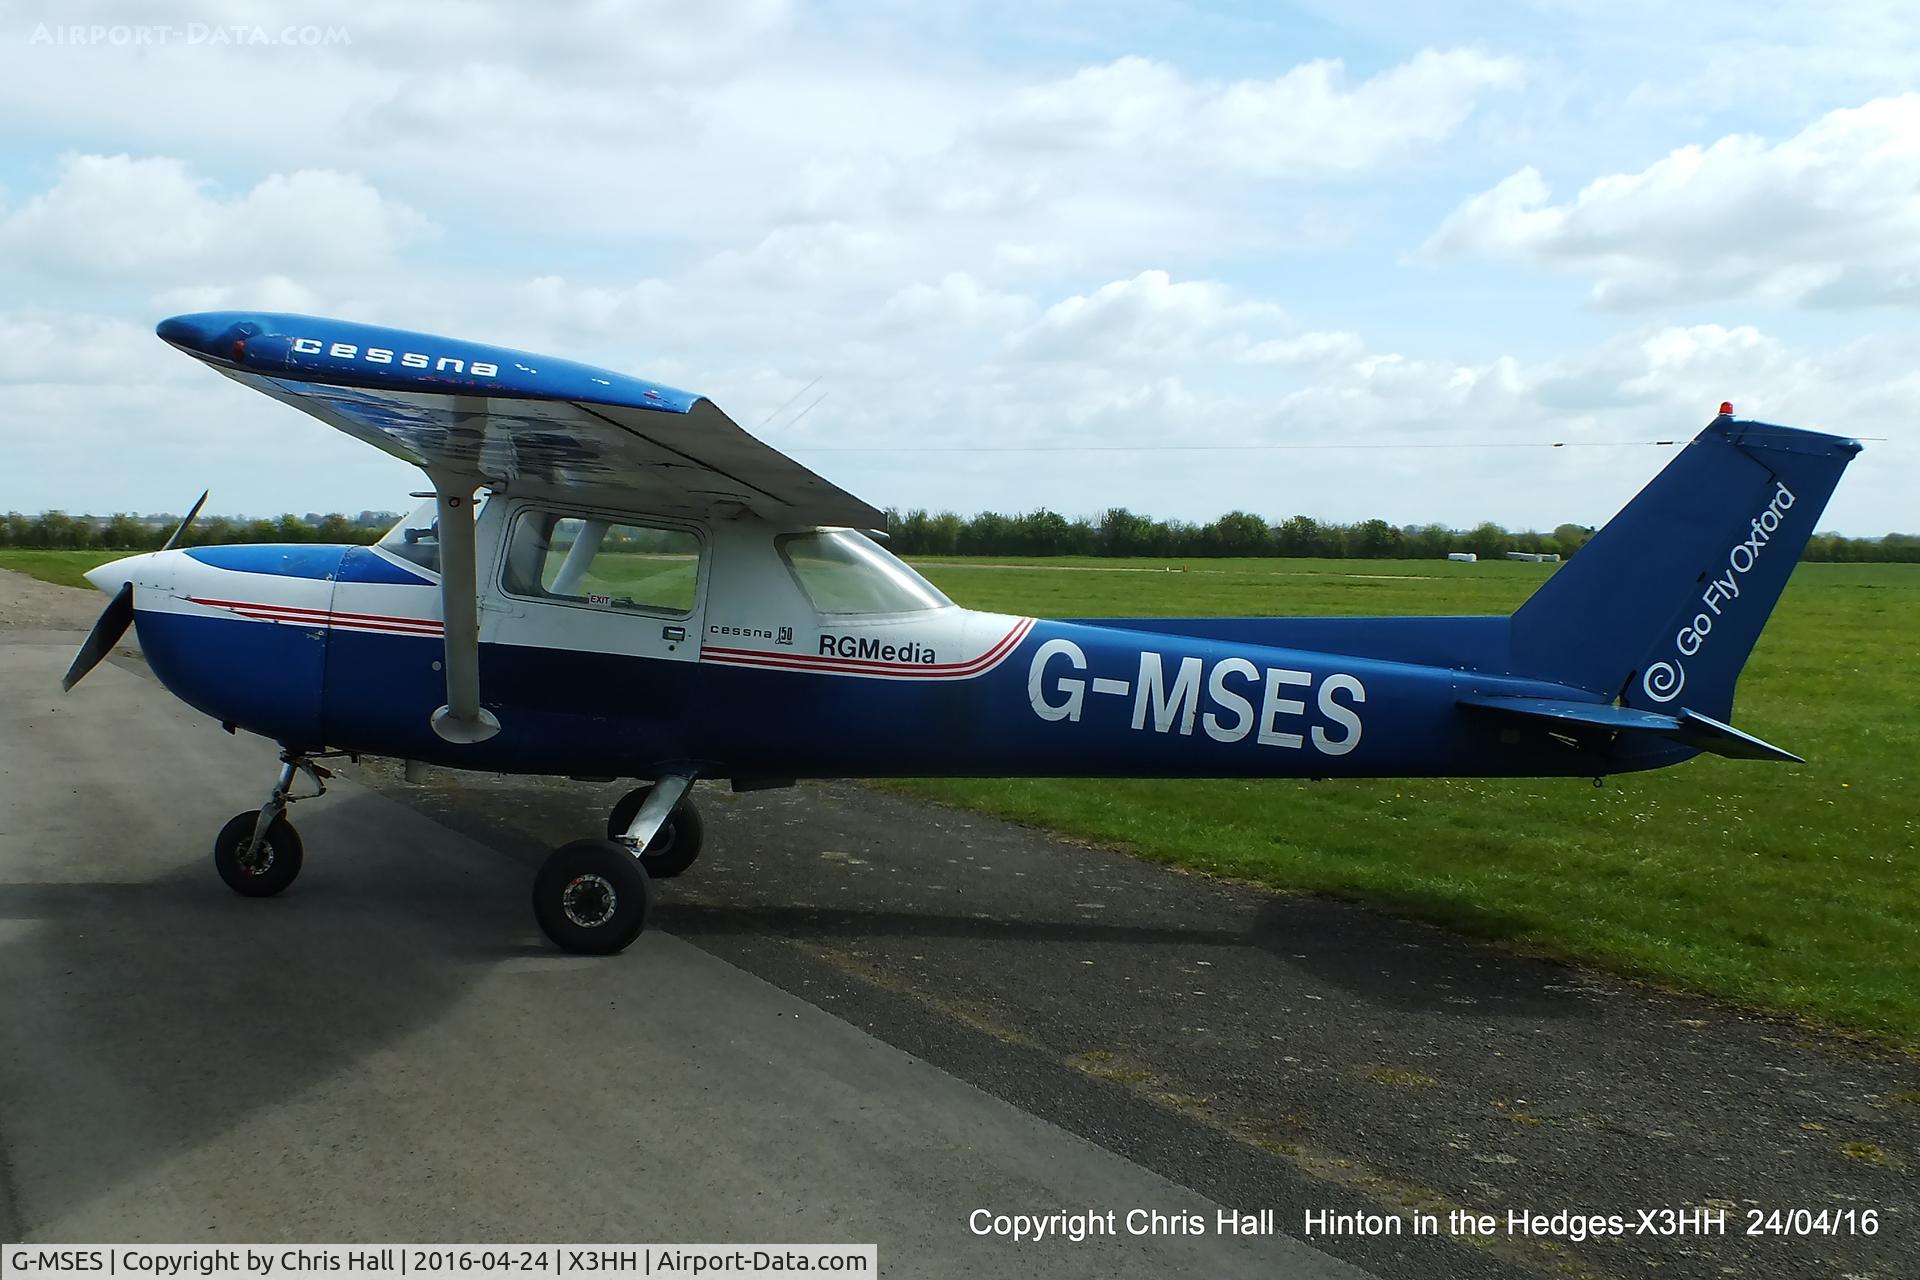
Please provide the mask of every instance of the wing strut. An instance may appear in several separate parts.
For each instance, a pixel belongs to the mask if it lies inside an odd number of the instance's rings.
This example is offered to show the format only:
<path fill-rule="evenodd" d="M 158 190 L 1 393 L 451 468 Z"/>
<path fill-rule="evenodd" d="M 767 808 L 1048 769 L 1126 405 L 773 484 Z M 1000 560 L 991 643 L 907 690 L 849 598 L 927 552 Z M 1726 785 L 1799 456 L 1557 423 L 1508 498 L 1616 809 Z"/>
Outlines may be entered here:
<path fill-rule="evenodd" d="M 474 476 L 432 471 L 438 518 L 447 703 L 431 715 L 432 729 L 445 741 L 464 744 L 483 742 L 501 731 L 499 718 L 479 704 L 477 581 L 473 497 L 479 481 Z"/>

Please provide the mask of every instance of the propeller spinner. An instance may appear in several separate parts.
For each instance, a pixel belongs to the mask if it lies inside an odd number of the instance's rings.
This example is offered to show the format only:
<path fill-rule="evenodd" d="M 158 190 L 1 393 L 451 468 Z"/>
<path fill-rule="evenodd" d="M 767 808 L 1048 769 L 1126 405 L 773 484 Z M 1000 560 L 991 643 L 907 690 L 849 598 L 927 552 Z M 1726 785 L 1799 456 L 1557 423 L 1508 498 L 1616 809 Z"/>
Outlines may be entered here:
<path fill-rule="evenodd" d="M 63 691 L 69 691 L 107 656 L 128 630 L 134 619 L 133 584 L 129 581 L 123 584 L 97 620 L 62 679 Z M 210 491 L 203 492 L 160 550 L 171 550 L 177 545 L 201 510 Z"/>

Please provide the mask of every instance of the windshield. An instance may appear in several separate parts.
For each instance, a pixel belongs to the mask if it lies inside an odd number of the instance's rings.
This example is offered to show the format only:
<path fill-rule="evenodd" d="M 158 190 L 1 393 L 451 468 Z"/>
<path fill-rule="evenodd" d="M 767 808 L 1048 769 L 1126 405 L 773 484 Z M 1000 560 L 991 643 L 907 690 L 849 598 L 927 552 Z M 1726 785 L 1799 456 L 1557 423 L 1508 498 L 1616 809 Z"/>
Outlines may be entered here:
<path fill-rule="evenodd" d="M 887 614 L 929 610 L 951 606 L 951 601 L 915 571 L 862 534 L 850 529 L 824 529 L 811 532 L 785 535 L 776 540 L 779 552 L 818 612 L 825 614 Z"/>
<path fill-rule="evenodd" d="M 440 572 L 440 550 L 436 501 L 429 497 L 397 523 L 375 544 L 381 549 L 435 573 Z M 489 495 L 483 493 L 475 499 L 473 510 L 476 521 Z"/>

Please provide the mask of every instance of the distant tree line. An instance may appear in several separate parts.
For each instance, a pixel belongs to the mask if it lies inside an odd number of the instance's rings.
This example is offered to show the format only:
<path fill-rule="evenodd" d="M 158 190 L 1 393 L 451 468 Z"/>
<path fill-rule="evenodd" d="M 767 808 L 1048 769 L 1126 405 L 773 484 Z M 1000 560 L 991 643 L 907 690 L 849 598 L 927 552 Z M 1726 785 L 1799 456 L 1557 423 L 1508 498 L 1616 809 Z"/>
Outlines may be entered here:
<path fill-rule="evenodd" d="M 1499 558 L 1509 552 L 1573 555 L 1593 534 L 1592 528 L 1564 523 L 1550 532 L 1511 531 L 1489 521 L 1464 531 L 1441 525 L 1395 525 L 1378 518 L 1347 525 L 1296 515 L 1275 526 L 1258 515 L 1236 510 L 1206 524 L 1154 519 L 1117 507 L 1096 518 L 1070 519 L 1049 509 L 1014 515 L 987 511 L 966 519 L 951 512 L 889 511 L 890 548 L 908 557 L 941 555 L 1203 557 L 1441 558 L 1453 552 L 1471 552 L 1483 558 Z M 1825 532 L 1812 539 L 1805 558 L 1822 561 L 1920 561 L 1920 535 L 1890 534 L 1883 538 L 1848 538 Z"/>
<path fill-rule="evenodd" d="M 1115 507 L 1096 518 L 1069 518 L 1046 509 L 1014 515 L 987 511 L 966 519 L 951 512 L 889 511 L 890 548 L 903 556 L 984 556 L 1285 557 L 1437 559 L 1458 551 L 1496 559 L 1511 551 L 1571 556 L 1592 536 L 1592 528 L 1564 523 L 1550 532 L 1511 531 L 1489 521 L 1464 531 L 1440 525 L 1393 525 L 1380 518 L 1344 525 L 1298 514 L 1275 526 L 1251 512 L 1231 512 L 1207 524 L 1157 520 Z M 14 511 L 0 520 L 0 547 L 147 551 L 160 546 L 178 522 L 178 516 L 74 516 L 55 511 L 30 517 Z M 394 513 L 366 511 L 351 517 L 341 514 L 284 515 L 276 519 L 199 518 L 185 540 L 187 544 L 259 542 L 372 543 L 399 517 Z M 1804 558 L 1828 562 L 1920 562 L 1920 535 L 1893 533 L 1880 538 L 1854 538 L 1823 532 L 1812 538 Z"/>
<path fill-rule="evenodd" d="M 153 550 L 161 546 L 179 523 L 180 515 L 139 516 L 123 513 L 105 517 L 76 516 L 52 510 L 33 517 L 12 511 L 0 520 L 0 547 L 47 549 Z M 335 543 L 374 543 L 399 518 L 395 513 L 368 511 L 352 517 L 341 514 L 287 514 L 275 519 L 244 519 L 201 515 L 183 539 L 183 545 L 268 542 Z"/>

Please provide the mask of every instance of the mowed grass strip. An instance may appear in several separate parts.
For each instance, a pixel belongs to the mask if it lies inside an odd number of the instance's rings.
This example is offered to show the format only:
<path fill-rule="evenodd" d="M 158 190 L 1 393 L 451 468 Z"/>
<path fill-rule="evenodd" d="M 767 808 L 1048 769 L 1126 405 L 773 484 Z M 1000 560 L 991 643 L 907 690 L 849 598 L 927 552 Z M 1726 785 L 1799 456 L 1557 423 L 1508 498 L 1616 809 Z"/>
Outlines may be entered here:
<path fill-rule="evenodd" d="M 1797 570 L 1740 681 L 1735 722 L 1808 758 L 1808 765 L 1784 766 L 1701 758 L 1667 771 L 1610 778 L 1600 790 L 1583 780 L 1202 781 L 946 780 L 902 784 L 915 793 L 1119 846 L 1147 858 L 1287 889 L 1353 897 L 1465 931 L 1920 1046 L 1920 789 L 1920 566 L 1805 564 Z M 1509 613 L 1553 566 L 1395 561 L 924 561 L 918 567 L 962 605 L 1052 617 Z"/>
<path fill-rule="evenodd" d="M 137 553 L 129 551 L 40 550 L 5 548 L 0 550 L 0 568 L 12 570 L 60 585 L 85 588 L 90 586 L 83 576 L 85 572 L 99 565 Z"/>
<path fill-rule="evenodd" d="M 1798 568 L 1740 683 L 1735 722 L 1809 759 L 1799 767 L 1701 758 L 1670 770 L 1612 778 L 1601 790 L 1582 780 L 1410 780 L 1354 781 L 940 780 L 899 784 L 916 793 L 1115 845 L 1151 859 L 1291 890 L 1355 897 L 1439 924 L 1920 1046 L 1920 794 L 1920 566 L 1808 564 Z M 962 605 L 1049 617 L 1504 613 L 1515 607 L 1551 572 L 1551 566 L 1397 561 L 1221 560 L 1217 561 L 927 560 L 918 567 Z M 118 553 L 2 550 L 0 565 L 69 585 Z"/>

